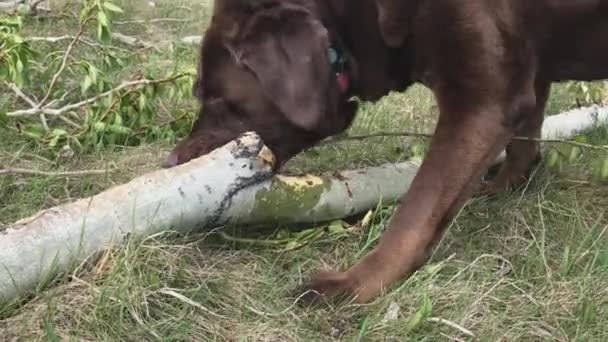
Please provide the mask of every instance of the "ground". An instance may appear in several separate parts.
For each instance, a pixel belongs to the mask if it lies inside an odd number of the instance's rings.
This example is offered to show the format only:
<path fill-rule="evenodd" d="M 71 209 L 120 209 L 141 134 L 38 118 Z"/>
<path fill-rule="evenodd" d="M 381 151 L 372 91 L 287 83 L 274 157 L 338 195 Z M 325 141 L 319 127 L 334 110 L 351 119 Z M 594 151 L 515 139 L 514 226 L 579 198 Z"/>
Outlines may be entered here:
<path fill-rule="evenodd" d="M 346 267 L 371 248 L 382 232 L 393 207 L 380 205 L 369 220 L 352 222 L 342 236 L 322 236 L 294 249 L 266 244 L 290 227 L 268 227 L 267 231 L 255 234 L 229 228 L 230 241 L 209 233 L 187 236 L 168 234 L 151 239 L 129 241 L 124 248 L 108 251 L 96 262 L 88 264 L 25 297 L 0 306 L 0 340 L 77 340 L 140 341 L 144 340 L 195 341 L 444 341 L 604 341 L 608 339 L 608 222 L 608 187 L 594 180 L 590 174 L 599 153 L 586 152 L 559 168 L 540 165 L 530 183 L 521 189 L 492 198 L 476 197 L 463 209 L 425 267 L 409 279 L 401 282 L 367 306 L 345 305 L 306 309 L 294 305 L 293 289 L 315 270 Z M 130 147 L 79 148 L 71 158 L 58 158 L 53 149 L 24 135 L 12 122 L 0 127 L 0 165 L 43 170 L 84 170 L 116 166 L 121 170 L 105 176 L 57 177 L 13 175 L 0 177 L 0 227 L 41 209 L 96 193 L 158 167 L 175 139 L 152 138 Z M 359 142 L 344 142 L 310 150 L 287 165 L 288 170 L 320 172 L 400 161 L 420 152 L 423 141 L 410 138 L 377 138 Z M 208 1 L 157 1 L 155 8 L 147 2 L 114 2 L 129 11 L 115 20 L 177 18 L 181 21 L 114 24 L 113 30 L 153 42 L 177 40 L 183 36 L 201 33 L 210 14 Z M 405 130 L 431 133 L 437 110 L 430 92 L 418 86 L 402 94 L 392 94 L 377 104 L 364 104 L 351 133 Z M 197 47 L 182 45 L 142 54 L 113 78 L 138 71 L 143 65 L 152 68 L 183 66 L 194 68 Z M 57 35 L 74 30 L 68 20 L 53 18 L 48 21 L 27 21 L 25 28 L 30 35 Z M 576 107 L 576 95 L 564 84 L 554 88 L 548 115 Z M 0 113 L 24 107 L 6 86 L 0 84 Z M 601 128 L 584 135 L 588 143 L 608 145 L 608 129 Z M 196 103 L 187 95 L 176 109 L 166 110 L 171 116 L 196 109 Z M 243 243 L 242 237 L 255 238 L 254 243 Z M 397 315 L 386 320 L 387 311 Z M 64 9 L 58 0 L 51 5 Z"/>

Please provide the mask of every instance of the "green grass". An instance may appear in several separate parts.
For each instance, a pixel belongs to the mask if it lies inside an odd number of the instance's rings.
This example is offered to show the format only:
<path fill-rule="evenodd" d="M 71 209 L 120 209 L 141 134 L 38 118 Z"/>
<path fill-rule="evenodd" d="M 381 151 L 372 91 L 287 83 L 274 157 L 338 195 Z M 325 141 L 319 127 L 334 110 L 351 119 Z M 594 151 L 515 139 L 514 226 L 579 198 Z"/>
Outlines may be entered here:
<path fill-rule="evenodd" d="M 63 340 L 121 341 L 163 340 L 172 341 L 449 341 L 606 341 L 608 336 L 608 187 L 592 181 L 589 171 L 596 154 L 586 151 L 580 159 L 559 171 L 540 166 L 525 188 L 492 198 L 476 197 L 463 209 L 425 267 L 368 305 L 303 309 L 294 305 L 293 289 L 318 268 L 345 268 L 370 249 L 381 234 L 393 208 L 379 207 L 368 225 L 353 223 L 347 236 L 316 239 L 298 250 L 286 251 L 267 247 L 229 243 L 208 234 L 181 236 L 170 233 L 141 241 L 131 240 L 124 248 L 108 251 L 99 259 L 55 280 L 54 284 L 0 307 L 0 340 L 56 341 Z M 20 134 L 12 123 L 1 128 L 0 164 L 46 170 L 75 170 L 103 168 L 115 164 L 122 172 L 103 177 L 46 177 L 0 176 L 0 226 L 54 205 L 94 194 L 155 168 L 172 145 L 172 140 L 161 139 L 133 147 L 116 146 L 78 150 L 72 158 L 58 158 L 55 151 Z M 288 170 L 322 172 L 402 160 L 412 156 L 411 146 L 421 141 L 408 138 L 379 138 L 361 142 L 345 142 L 311 150 L 289 163 Z M 365 104 L 353 128 L 353 133 L 403 130 L 431 132 L 437 112 L 430 91 L 416 86 L 404 94 L 392 94 L 377 104 Z M 155 10 L 129 2 L 129 14 L 115 20 L 177 17 L 189 21 L 115 26 L 115 31 L 140 35 L 149 41 L 172 39 L 200 32 L 209 16 L 208 2 L 161 2 Z M 134 57 L 125 68 L 111 75 L 114 80 L 144 68 L 154 71 L 179 63 L 195 65 L 196 47 L 179 46 Z M 574 99 L 564 86 L 555 87 L 548 111 L 550 115 L 573 107 Z M 36 35 L 70 32 L 68 19 L 65 26 L 47 22 L 30 22 L 26 28 Z M 24 106 L 1 87 L 0 108 L 6 110 Z M 598 129 L 586 135 L 589 143 L 608 145 L 608 129 Z M 392 302 L 401 309 L 395 321 L 382 320 Z M 472 338 L 439 318 L 469 329 L 476 337 Z M 193 107 L 191 99 L 183 99 L 181 111 Z M 275 226 L 260 238 L 275 238 Z M 250 237 L 255 235 L 237 231 L 239 236 Z M 38 93 L 34 86 L 28 92 Z"/>

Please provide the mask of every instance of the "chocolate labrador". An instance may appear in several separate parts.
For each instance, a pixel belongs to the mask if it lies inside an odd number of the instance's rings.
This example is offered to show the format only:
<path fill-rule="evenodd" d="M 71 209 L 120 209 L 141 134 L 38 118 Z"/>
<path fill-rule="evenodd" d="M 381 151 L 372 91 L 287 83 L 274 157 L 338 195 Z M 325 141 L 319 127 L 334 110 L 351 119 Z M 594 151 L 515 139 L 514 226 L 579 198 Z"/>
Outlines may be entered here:
<path fill-rule="evenodd" d="M 456 213 L 477 187 L 484 172 L 505 146 L 508 157 L 494 178 L 484 186 L 487 191 L 496 192 L 520 183 L 528 177 L 531 166 L 539 159 L 539 144 L 531 141 L 511 140 L 515 136 L 538 138 L 551 83 L 567 80 L 594 80 L 608 78 L 608 0 L 376 0 L 215 0 L 212 20 L 201 45 L 199 67 L 194 92 L 204 108 L 189 137 L 178 144 L 166 161 L 171 167 L 209 152 L 246 131 L 257 131 L 276 155 L 280 165 L 306 148 L 349 127 L 357 110 L 356 97 L 365 101 L 376 101 L 391 91 L 403 91 L 415 82 L 423 82 L 434 92 L 440 113 L 431 147 L 408 192 L 402 199 L 383 237 L 372 251 L 346 271 L 318 273 L 306 286 L 310 290 L 305 298 L 313 302 L 322 296 L 347 295 L 362 303 L 370 300 L 386 288 L 419 268 Z"/>

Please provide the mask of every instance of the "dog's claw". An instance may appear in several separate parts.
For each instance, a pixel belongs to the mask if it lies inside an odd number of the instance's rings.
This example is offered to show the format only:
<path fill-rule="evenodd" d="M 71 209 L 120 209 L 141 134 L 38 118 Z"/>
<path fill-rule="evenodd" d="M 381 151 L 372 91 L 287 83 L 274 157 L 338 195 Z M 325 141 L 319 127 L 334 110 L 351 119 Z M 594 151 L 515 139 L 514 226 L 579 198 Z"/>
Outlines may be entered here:
<path fill-rule="evenodd" d="M 493 196 L 498 194 L 504 191 L 505 190 L 500 190 L 496 183 L 491 180 L 489 181 L 482 181 L 479 186 L 477 191 L 477 195 L 480 196 Z"/>
<path fill-rule="evenodd" d="M 331 272 L 323 272 L 316 275 L 298 291 L 299 293 L 298 302 L 304 306 L 311 306 L 335 300 L 345 299 L 349 299 L 355 296 L 355 293 L 353 283 L 345 273 L 341 272 Z"/>

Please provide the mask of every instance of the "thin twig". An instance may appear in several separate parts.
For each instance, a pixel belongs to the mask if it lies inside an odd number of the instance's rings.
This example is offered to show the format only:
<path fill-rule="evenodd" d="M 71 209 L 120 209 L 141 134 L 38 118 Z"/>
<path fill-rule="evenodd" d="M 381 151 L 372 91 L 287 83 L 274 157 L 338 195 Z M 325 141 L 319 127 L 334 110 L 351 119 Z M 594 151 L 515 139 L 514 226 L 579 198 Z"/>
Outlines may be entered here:
<path fill-rule="evenodd" d="M 177 292 L 174 289 L 164 288 L 157 291 L 157 293 L 164 294 L 175 298 L 183 302 L 201 310 L 211 315 L 221 319 L 227 319 L 227 317 L 219 314 L 194 301 L 187 297 Z"/>
<path fill-rule="evenodd" d="M 116 32 L 112 32 L 111 35 L 112 39 L 114 39 L 126 45 L 137 47 L 146 48 L 156 48 L 156 45 L 152 43 L 142 40 L 139 38 L 131 36 Z"/>
<path fill-rule="evenodd" d="M 19 175 L 36 176 L 59 177 L 74 177 L 96 175 L 105 175 L 113 172 L 117 169 L 97 170 L 92 170 L 70 171 L 61 171 L 57 172 L 36 170 L 30 169 L 9 167 L 7 168 L 0 169 L 0 176 L 7 175 Z"/>
<path fill-rule="evenodd" d="M 23 92 L 16 84 L 12 83 L 8 83 L 8 86 L 17 96 L 18 97 L 22 99 L 26 102 L 31 106 L 33 107 L 37 106 L 37 105 L 33 99 L 32 99 Z"/>
<path fill-rule="evenodd" d="M 36 36 L 24 38 L 28 41 L 33 42 L 41 42 L 54 43 L 61 42 L 65 40 L 76 40 L 94 48 L 109 48 L 113 49 L 131 51 L 114 46 L 108 45 L 103 45 L 92 41 L 83 36 L 79 37 L 72 35 L 63 35 L 61 36 Z M 111 35 L 112 39 L 129 46 L 137 48 L 153 48 L 158 50 L 157 46 L 160 46 L 170 41 L 151 42 L 145 41 L 139 38 L 112 31 Z"/>
<path fill-rule="evenodd" d="M 73 35 L 64 35 L 60 36 L 33 36 L 25 38 L 27 41 L 34 42 L 41 42 L 54 43 L 61 42 L 65 40 L 73 40 L 77 37 Z M 105 46 L 104 45 L 90 41 L 90 40 L 84 37 L 79 37 L 78 41 L 92 47 L 100 48 Z"/>
<path fill-rule="evenodd" d="M 54 88 L 58 79 L 65 69 L 67 65 L 67 62 L 76 44 L 84 33 L 85 31 L 86 25 L 91 18 L 86 18 L 80 25 L 79 30 L 75 36 L 69 44 L 63 56 L 62 61 L 60 67 L 54 75 L 52 79 L 46 94 L 43 99 L 39 102 L 38 107 L 42 107 L 51 95 Z"/>
<path fill-rule="evenodd" d="M 290 311 L 295 307 L 296 307 L 303 297 L 304 297 L 308 295 L 310 291 L 306 291 L 295 299 L 292 303 L 292 304 L 283 310 L 278 312 L 265 312 L 257 309 L 245 304 L 245 307 L 251 311 L 252 312 L 260 316 L 271 317 L 277 317 L 285 314 Z M 251 298 L 248 298 L 250 302 L 251 302 Z"/>
<path fill-rule="evenodd" d="M 37 106 L 37 105 L 30 97 L 26 96 L 20 88 L 13 83 L 10 83 L 9 86 L 16 94 L 17 96 L 25 101 L 30 105 L 33 107 Z M 40 114 L 40 120 L 42 125 L 45 130 L 45 131 L 49 132 L 50 130 L 48 123 L 44 114 Z"/>
<path fill-rule="evenodd" d="M 152 19 L 146 20 L 147 19 L 135 20 L 119 21 L 115 21 L 112 23 L 116 25 L 135 24 L 158 23 L 165 22 L 188 22 L 192 20 L 190 19 L 176 18 L 154 18 L 156 19 Z"/>
<path fill-rule="evenodd" d="M 411 132 L 407 131 L 401 132 L 389 132 L 382 131 L 378 132 L 364 135 L 348 135 L 335 137 L 324 140 L 318 145 L 323 145 L 332 144 L 345 141 L 355 141 L 366 140 L 371 138 L 392 137 L 411 137 L 428 138 L 432 138 L 434 135 L 427 133 Z"/>
<path fill-rule="evenodd" d="M 37 42 L 56 43 L 61 42 L 65 40 L 71 40 L 76 37 L 73 35 L 64 35 L 60 36 L 33 36 L 24 38 L 28 41 L 33 42 Z M 111 45 L 105 45 L 95 42 L 88 38 L 84 37 L 80 37 L 78 41 L 92 48 L 101 49 L 109 49 L 116 50 L 128 53 L 132 53 L 131 50 Z"/>
<path fill-rule="evenodd" d="M 429 317 L 431 318 L 426 319 L 431 322 L 440 323 L 446 325 L 455 329 L 466 335 L 467 335 L 471 337 L 475 337 L 475 335 L 469 330 L 454 322 L 450 321 L 446 319 L 434 317 Z"/>
<path fill-rule="evenodd" d="M 412 132 L 404 131 L 406 132 L 384 132 L 382 131 L 365 135 L 349 135 L 331 138 L 323 141 L 319 144 L 321 146 L 346 141 L 359 141 L 372 138 L 391 137 L 407 137 L 428 138 L 432 138 L 433 134 L 428 133 Z M 565 144 L 583 148 L 606 152 L 608 152 L 608 146 L 602 146 L 562 139 L 545 139 L 525 137 L 515 136 L 512 140 L 521 141 L 525 141 L 552 144 Z"/>
<path fill-rule="evenodd" d="M 33 42 L 37 42 L 41 41 L 45 42 L 54 43 L 66 40 L 72 40 L 76 37 L 73 35 L 64 35 L 60 36 L 47 36 L 49 37 L 41 36 L 34 36 L 26 37 L 25 40 Z"/>
<path fill-rule="evenodd" d="M 76 129 L 82 129 L 82 126 L 79 124 L 73 121 L 62 115 L 58 116 L 58 118 L 62 121 Z"/>
<path fill-rule="evenodd" d="M 144 79 L 126 82 L 124 82 L 120 85 L 103 93 L 76 103 L 66 105 L 63 107 L 55 109 L 46 106 L 42 108 L 34 107 L 29 109 L 10 112 L 6 114 L 9 117 L 15 117 L 30 116 L 39 114 L 43 114 L 51 116 L 59 116 L 74 110 L 96 102 L 105 97 L 120 91 L 126 88 L 145 85 L 159 84 L 171 82 L 190 75 L 189 73 L 184 73 L 166 78 L 154 80 L 148 79 Z"/>
<path fill-rule="evenodd" d="M 608 152 L 608 146 L 601 146 L 585 143 L 568 140 L 560 139 L 546 139 L 534 138 L 518 137 L 514 137 L 513 140 L 527 141 L 543 143 L 548 144 L 565 144 L 577 147 L 588 149 L 605 152 Z"/>
<path fill-rule="evenodd" d="M 47 0 L 35 0 L 37 1 L 33 1 L 29 6 L 29 13 L 31 14 L 35 14 L 37 13 L 39 9 L 39 5 L 45 1 Z M 47 10 L 49 9 L 44 9 Z"/>
<path fill-rule="evenodd" d="M 604 235 L 608 229 L 608 225 L 606 225 L 603 229 L 599 235 L 592 244 L 587 250 L 579 255 L 576 259 L 573 264 L 580 262 L 580 260 L 586 256 L 591 253 L 591 252 L 596 246 L 599 242 L 601 242 Z"/>
<path fill-rule="evenodd" d="M 440 332 L 440 335 L 444 337 L 449 341 L 458 342 L 466 342 L 465 340 L 455 337 L 448 335 L 442 332 Z"/>

